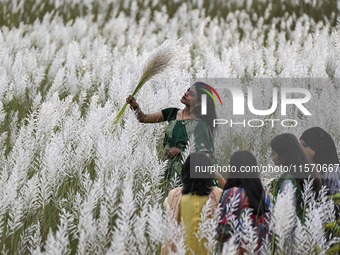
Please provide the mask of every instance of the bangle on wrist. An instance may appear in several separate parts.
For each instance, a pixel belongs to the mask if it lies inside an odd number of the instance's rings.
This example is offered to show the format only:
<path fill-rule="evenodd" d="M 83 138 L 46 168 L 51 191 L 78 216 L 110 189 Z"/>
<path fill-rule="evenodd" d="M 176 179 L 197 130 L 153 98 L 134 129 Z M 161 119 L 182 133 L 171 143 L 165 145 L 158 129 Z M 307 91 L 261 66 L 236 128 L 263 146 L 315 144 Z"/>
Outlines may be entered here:
<path fill-rule="evenodd" d="M 136 111 L 139 107 L 138 103 L 136 108 L 134 108 L 134 107 L 130 105 L 130 109 Z"/>
<path fill-rule="evenodd" d="M 135 113 L 137 113 L 137 114 L 141 112 L 141 110 L 139 106 L 139 104 L 135 110 L 134 108 Z"/>

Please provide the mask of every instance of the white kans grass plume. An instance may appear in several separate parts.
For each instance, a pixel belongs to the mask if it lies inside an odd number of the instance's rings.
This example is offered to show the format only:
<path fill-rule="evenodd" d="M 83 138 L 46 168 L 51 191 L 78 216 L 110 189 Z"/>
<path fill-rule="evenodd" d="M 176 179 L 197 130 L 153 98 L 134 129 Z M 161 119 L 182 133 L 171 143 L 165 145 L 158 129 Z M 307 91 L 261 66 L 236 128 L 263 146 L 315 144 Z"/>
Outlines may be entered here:
<path fill-rule="evenodd" d="M 237 207 L 240 201 L 239 193 L 238 195 L 234 195 L 230 198 L 229 203 L 226 204 L 225 211 L 225 218 L 227 219 L 226 224 L 228 224 L 232 230 L 230 234 L 230 239 L 226 242 L 222 243 L 222 252 L 224 255 L 223 251 L 226 252 L 226 248 L 227 249 L 231 252 L 238 251 L 238 245 L 240 241 L 240 234 L 237 230 L 238 222 L 237 213 Z M 230 246 L 230 248 L 227 248 L 224 246 Z M 223 240 L 216 240 L 220 242 Z M 224 210 L 224 208 L 221 209 Z"/>
<path fill-rule="evenodd" d="M 253 225 L 253 219 L 251 218 L 252 210 L 254 209 L 248 208 L 244 208 L 241 214 L 239 214 L 239 208 L 240 198 L 239 194 L 231 197 L 225 208 L 220 208 L 221 211 L 225 209 L 225 218 L 227 219 L 226 224 L 228 224 L 231 230 L 229 231 L 230 236 L 227 241 L 223 242 L 221 245 L 221 251 L 217 251 L 222 254 L 239 254 L 239 250 L 242 249 L 245 254 L 260 254 L 262 246 L 259 250 L 256 250 L 258 244 L 257 229 Z M 271 235 L 267 234 L 265 238 L 269 239 Z M 271 243 L 269 243 L 270 249 L 271 247 Z"/>
<path fill-rule="evenodd" d="M 88 251 L 94 252 L 93 246 L 96 241 L 95 236 L 97 232 L 96 231 L 95 220 L 93 216 L 93 211 L 96 205 L 97 196 L 96 192 L 91 190 L 88 194 L 81 206 L 79 213 L 79 222 L 77 226 L 77 238 L 79 242 L 77 252 L 80 254 L 84 254 Z"/>
<path fill-rule="evenodd" d="M 278 254 L 290 254 L 294 251 L 295 239 L 294 234 L 296 223 L 299 220 L 296 214 L 296 206 L 295 189 L 292 183 L 289 183 L 292 185 L 288 185 L 285 191 L 278 194 L 275 204 L 272 210 L 272 215 L 270 225 L 269 227 L 273 235 L 273 239 L 272 246 L 275 242 L 275 249 Z"/>
<path fill-rule="evenodd" d="M 138 91 L 142 88 L 144 84 L 155 76 L 164 73 L 167 69 L 172 68 L 179 64 L 183 59 L 188 58 L 188 48 L 181 45 L 181 41 L 177 41 L 167 40 L 156 50 L 147 62 L 142 72 L 142 75 L 137 86 L 133 92 L 131 96 L 135 96 Z M 127 102 L 119 112 L 115 120 L 114 124 L 117 124 L 119 120 L 123 114 L 127 105 Z"/>
<path fill-rule="evenodd" d="M 194 136 L 192 136 L 194 135 L 190 136 L 189 140 L 184 151 L 181 154 L 181 162 L 183 165 L 189 155 L 192 153 L 194 153 L 196 150 L 196 146 Z"/>
<path fill-rule="evenodd" d="M 33 233 L 29 238 L 29 243 L 27 247 L 30 253 L 33 254 L 41 254 L 42 243 L 42 239 L 40 231 L 40 223 L 39 221 L 32 227 L 34 232 Z"/>
<path fill-rule="evenodd" d="M 167 203 L 166 208 L 166 213 L 165 213 L 163 233 L 164 237 L 162 247 L 162 253 L 165 254 L 185 254 L 187 249 L 190 247 L 186 247 L 185 242 L 186 235 L 185 228 L 183 221 L 178 222 L 176 218 L 175 219 L 173 210 L 171 210 L 169 205 Z"/>
<path fill-rule="evenodd" d="M 70 246 L 68 232 L 68 228 L 70 215 L 64 210 L 63 209 L 60 219 L 60 224 L 58 225 L 58 229 L 55 234 L 55 235 L 50 231 L 47 238 L 46 243 L 44 247 L 46 251 L 45 254 L 56 255 L 56 254 L 60 254 L 64 255 L 66 254 L 70 254 Z"/>
<path fill-rule="evenodd" d="M 149 206 L 149 211 L 147 219 L 148 224 L 147 225 L 147 233 L 150 237 L 148 250 L 149 248 L 149 253 L 153 253 L 161 248 L 161 247 L 164 242 L 165 224 L 164 226 L 163 208 L 159 205 Z"/>
<path fill-rule="evenodd" d="M 313 183 L 312 180 L 305 181 L 305 189 L 302 195 L 303 200 L 306 205 L 305 207 L 304 222 L 297 221 L 297 226 L 295 231 L 296 245 L 295 249 L 297 254 L 310 254 L 316 251 L 320 251 L 320 253 L 324 253 L 334 244 L 340 241 L 339 237 L 330 236 L 326 232 L 324 228 L 325 223 L 330 222 L 335 220 L 334 203 L 327 198 L 327 190 L 326 185 L 322 187 L 317 198 L 315 198 L 314 193 L 311 189 Z"/>
<path fill-rule="evenodd" d="M 221 254 L 224 255 L 235 255 L 239 254 L 238 247 L 236 240 L 236 237 L 234 235 L 230 237 L 230 238 L 223 246 Z"/>
<path fill-rule="evenodd" d="M 260 1 L 227 1 L 215 1 L 209 10 L 205 9 L 202 1 L 177 2 L 171 15 L 163 1 L 124 1 L 123 7 L 117 0 L 92 0 L 24 1 L 2 1 L 1 13 L 6 9 L 0 34 L 0 234 L 0 249 L 3 254 L 29 253 L 38 254 L 58 252 L 84 254 L 88 253 L 115 254 L 143 253 L 158 254 L 164 241 L 167 227 L 178 242 L 178 251 L 184 252 L 184 235 L 179 227 L 167 226 L 162 205 L 164 196 L 160 188 L 166 163 L 160 159 L 159 152 L 164 134 L 164 124 L 146 125 L 138 123 L 132 111 L 126 113 L 124 125 L 115 125 L 115 131 L 111 130 L 122 101 L 140 80 L 145 84 L 148 80 L 151 84 L 139 91 L 139 102 L 146 112 L 155 112 L 167 107 L 181 107 L 179 99 L 193 77 L 223 77 L 227 78 L 248 77 L 296 77 L 313 78 L 309 88 L 313 91 L 313 118 L 301 121 L 296 129 L 275 128 L 271 129 L 221 129 L 215 146 L 218 158 L 227 162 L 232 152 L 238 149 L 250 149 L 262 165 L 272 164 L 268 148 L 271 137 L 282 132 L 292 132 L 298 136 L 307 128 L 320 125 L 331 132 L 336 144 L 340 146 L 339 107 L 339 92 L 340 62 L 339 25 L 331 25 L 330 18 L 320 21 L 308 15 L 287 15 L 270 20 L 271 10 L 277 1 L 266 0 L 262 15 L 257 13 L 254 7 Z M 315 200 L 309 195 L 310 205 L 305 215 L 308 219 L 303 224 L 296 220 L 295 241 L 297 250 L 308 253 L 310 242 L 323 251 L 338 239 L 324 239 L 325 233 L 321 233 L 323 224 L 334 219 L 334 204 L 322 196 Z M 280 231 L 283 227 L 279 223 L 288 221 L 285 203 L 278 203 L 271 210 L 276 216 L 271 228 Z M 259 92 L 255 99 L 259 105 L 270 106 L 271 89 Z M 225 17 L 210 15 L 218 7 L 229 7 Z M 214 236 L 212 222 L 207 220 L 204 235 Z M 271 238 L 263 250 L 265 254 L 271 253 Z M 179 70 L 179 64 L 187 63 L 189 52 L 191 57 L 189 63 Z M 276 178 L 262 173 L 264 179 L 270 180 Z M 252 230 L 248 227 L 245 236 L 252 236 Z M 331 78 L 327 83 L 314 78 Z M 229 255 L 236 247 L 228 245 Z M 295 1 L 291 8 L 301 8 Z M 43 14 L 52 4 L 55 8 Z M 127 238 L 122 240 L 121 230 Z M 275 239 L 279 248 L 281 240 Z M 236 219 L 232 219 L 231 224 L 236 224 Z M 58 251 L 50 247 L 61 247 Z M 252 118 L 247 113 L 244 118 Z"/>
<path fill-rule="evenodd" d="M 216 232 L 215 234 L 216 227 L 218 223 L 221 211 L 220 208 L 216 208 L 214 211 L 211 207 L 210 198 L 209 199 L 203 207 L 200 216 L 199 228 L 198 232 L 195 237 L 197 237 L 199 242 L 205 247 L 209 255 L 210 254 L 214 254 L 214 253 L 216 249 L 217 240 L 215 238 Z"/>
<path fill-rule="evenodd" d="M 249 252 L 249 254 L 255 253 L 258 243 L 257 244 L 258 240 L 256 229 L 253 225 L 253 221 L 251 218 L 251 214 L 253 213 L 253 209 L 252 209 L 247 208 L 244 212 L 243 216 L 242 217 L 242 231 L 240 231 L 241 235 L 241 247 Z"/>
<path fill-rule="evenodd" d="M 130 237 L 134 235 L 134 226 L 137 216 L 135 213 L 136 211 L 136 205 L 134 200 L 132 184 L 132 173 L 133 172 L 129 171 L 124 180 L 123 185 L 124 190 L 121 198 L 121 202 L 119 206 L 119 210 L 117 213 L 118 218 L 115 223 L 114 231 L 112 235 L 112 239 L 111 246 L 108 253 L 112 253 L 125 254 L 123 253 L 132 254 L 137 254 L 136 239 Z"/>

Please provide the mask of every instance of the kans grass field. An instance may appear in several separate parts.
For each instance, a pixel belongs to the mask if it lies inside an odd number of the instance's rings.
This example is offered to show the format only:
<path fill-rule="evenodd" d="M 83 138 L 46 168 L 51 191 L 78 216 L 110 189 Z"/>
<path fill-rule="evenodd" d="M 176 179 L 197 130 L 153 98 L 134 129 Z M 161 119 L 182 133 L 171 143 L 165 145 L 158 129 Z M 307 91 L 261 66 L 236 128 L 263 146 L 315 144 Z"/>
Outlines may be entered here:
<path fill-rule="evenodd" d="M 307 128 L 318 125 L 329 131 L 340 150 L 339 90 L 336 78 L 340 78 L 340 30 L 339 17 L 340 1 L 292 0 L 217 0 L 207 1 L 123 0 L 1 0 L 0 6 L 0 254 L 159 254 L 165 236 L 176 240 L 177 254 L 185 254 L 183 227 L 166 222 L 160 185 L 166 163 L 160 159 L 165 124 L 148 125 L 139 123 L 130 109 L 126 110 L 120 122 L 113 126 L 116 115 L 138 83 L 145 63 L 156 48 L 168 39 L 175 44 L 180 43 L 183 51 L 182 62 L 146 83 L 136 97 L 144 112 L 154 112 L 170 106 L 181 107 L 179 99 L 190 85 L 190 78 L 327 78 L 327 83 L 321 85 L 316 82 L 311 85 L 319 94 L 319 101 L 315 102 L 314 109 L 320 111 L 318 117 L 301 123 L 296 129 L 286 129 L 282 127 L 244 130 L 226 129 L 216 144 L 216 153 L 219 161 L 225 163 L 236 149 L 251 150 L 261 164 L 271 164 L 269 142 L 277 133 L 291 132 L 298 136 Z M 303 224 L 297 219 L 289 197 L 281 197 L 272 209 L 272 220 L 270 225 L 274 238 L 268 238 L 262 249 L 263 254 L 336 254 L 339 250 L 339 226 L 334 221 L 334 201 L 320 197 L 316 201 L 308 190 L 303 200 L 310 205 Z M 214 234 L 217 218 L 204 212 L 199 237 L 208 239 L 207 248 L 213 253 L 215 245 Z M 250 255 L 254 253 L 254 230 L 249 227 L 235 233 L 234 240 L 240 240 Z M 231 241 L 224 253 L 234 255 L 236 247 Z M 264 183 L 270 187 L 276 178 L 262 175 Z M 256 101 L 267 105 L 266 97 L 259 95 Z"/>

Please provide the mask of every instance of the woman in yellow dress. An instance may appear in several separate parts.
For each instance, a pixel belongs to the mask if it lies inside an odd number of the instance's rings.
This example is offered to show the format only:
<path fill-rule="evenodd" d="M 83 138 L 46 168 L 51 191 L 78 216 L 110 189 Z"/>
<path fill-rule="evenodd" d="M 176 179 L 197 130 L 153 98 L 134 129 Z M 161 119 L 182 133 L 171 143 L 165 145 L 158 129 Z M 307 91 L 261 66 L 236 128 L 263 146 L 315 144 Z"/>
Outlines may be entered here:
<path fill-rule="evenodd" d="M 196 236 L 198 232 L 200 219 L 200 215 L 204 205 L 209 201 L 212 212 L 217 208 L 222 194 L 222 189 L 214 186 L 213 181 L 214 176 L 207 173 L 203 176 L 198 176 L 201 178 L 191 178 L 189 173 L 193 174 L 195 171 L 195 166 L 206 167 L 214 165 L 207 154 L 202 152 L 196 152 L 189 155 L 182 167 L 181 176 L 183 186 L 171 190 L 168 195 L 164 203 L 164 206 L 171 210 L 173 216 L 179 224 L 183 220 L 186 235 L 185 242 L 187 250 L 186 254 L 192 254 L 193 251 L 196 254 L 207 254 L 207 252 L 203 241 L 200 242 Z M 171 247 L 163 247 L 162 254 L 166 254 L 169 249 L 174 251 L 174 245 Z"/>

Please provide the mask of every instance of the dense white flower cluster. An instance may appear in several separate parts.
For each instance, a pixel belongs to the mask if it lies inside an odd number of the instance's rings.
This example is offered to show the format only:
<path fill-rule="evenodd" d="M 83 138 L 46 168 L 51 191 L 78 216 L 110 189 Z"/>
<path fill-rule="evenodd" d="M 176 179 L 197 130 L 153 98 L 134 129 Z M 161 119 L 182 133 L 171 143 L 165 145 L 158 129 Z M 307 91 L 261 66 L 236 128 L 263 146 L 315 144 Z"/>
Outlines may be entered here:
<path fill-rule="evenodd" d="M 178 40 L 190 48 L 191 59 L 180 67 L 169 70 L 166 76 L 158 77 L 148 82 L 136 97 L 144 112 L 154 112 L 170 106 L 180 106 L 179 100 L 190 85 L 190 78 L 241 78 L 245 77 L 268 78 L 329 78 L 329 82 L 311 83 L 319 100 L 313 103 L 316 117 L 289 131 L 299 136 L 305 128 L 318 125 L 327 128 L 340 148 L 339 105 L 340 52 L 339 25 L 334 25 L 336 9 L 322 20 L 307 15 L 281 15 L 269 20 L 277 5 L 275 0 L 239 1 L 211 1 L 210 5 L 200 0 L 189 3 L 174 0 L 172 5 L 159 1 L 71 0 L 49 1 L 1 1 L 0 62 L 0 248 L 3 254 L 158 254 L 167 234 L 176 237 L 179 252 L 185 252 L 182 226 L 167 225 L 162 205 L 164 196 L 160 188 L 166 163 L 160 159 L 164 124 L 149 125 L 138 123 L 132 111 L 126 111 L 121 122 L 112 129 L 115 116 L 137 84 L 146 61 L 153 51 L 167 39 Z M 306 215 L 307 220 L 302 224 L 287 209 L 288 198 L 281 197 L 273 209 L 271 228 L 275 233 L 277 249 L 285 254 L 287 238 L 293 238 L 292 244 L 299 254 L 310 254 L 313 249 L 327 250 L 334 240 L 325 238 L 324 223 L 332 220 L 333 201 L 322 199 L 316 200 L 306 194 L 309 205 Z M 263 127 L 260 131 L 253 129 L 220 129 L 216 152 L 220 162 L 226 162 L 232 152 L 239 148 L 251 150 L 261 164 L 267 164 L 270 158 L 268 149 L 270 138 L 286 129 Z M 207 208 L 202 216 L 201 238 L 210 238 L 206 248 L 213 252 L 216 217 L 207 219 Z M 245 223 L 245 231 L 233 237 L 225 251 L 236 251 L 232 244 L 235 239 L 246 239 L 252 253 L 254 230 Z M 255 98 L 259 104 L 268 105 L 267 90 Z M 316 9 L 321 8 L 319 2 L 305 0 L 304 4 Z M 263 252 L 271 252 L 272 240 L 268 240 Z M 288 1 L 290 8 L 299 8 L 299 1 Z M 217 10 L 213 4 L 228 12 L 212 14 Z M 266 7 L 260 12 L 255 7 L 257 2 Z M 266 184 L 274 177 L 263 176 Z"/>

